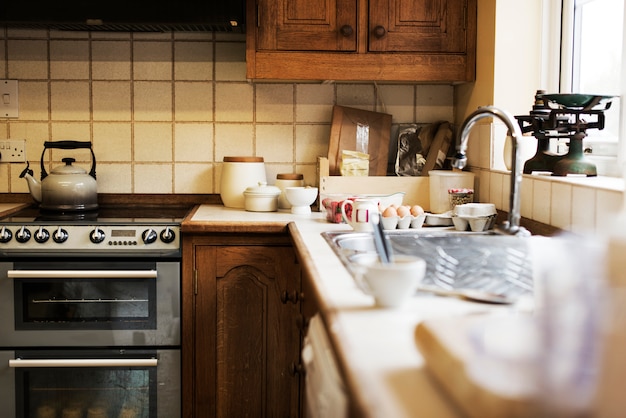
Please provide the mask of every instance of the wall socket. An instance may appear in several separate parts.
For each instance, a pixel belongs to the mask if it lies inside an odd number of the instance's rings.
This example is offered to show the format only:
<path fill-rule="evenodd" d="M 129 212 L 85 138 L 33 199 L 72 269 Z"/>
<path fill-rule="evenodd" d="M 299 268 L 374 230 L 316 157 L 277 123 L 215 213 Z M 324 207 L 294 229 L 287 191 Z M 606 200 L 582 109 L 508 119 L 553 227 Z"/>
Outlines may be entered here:
<path fill-rule="evenodd" d="M 26 162 L 25 147 L 25 140 L 0 140 L 0 163 L 21 162 Z"/>

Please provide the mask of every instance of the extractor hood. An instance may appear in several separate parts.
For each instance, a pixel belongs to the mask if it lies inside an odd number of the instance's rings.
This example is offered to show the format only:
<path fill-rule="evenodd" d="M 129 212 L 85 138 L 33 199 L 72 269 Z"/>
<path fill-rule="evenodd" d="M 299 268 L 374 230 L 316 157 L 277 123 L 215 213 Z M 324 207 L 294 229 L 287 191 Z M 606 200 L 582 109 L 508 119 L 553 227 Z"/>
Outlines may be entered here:
<path fill-rule="evenodd" d="M 27 28 L 46 28 L 55 30 L 96 31 L 162 32 L 166 31 L 241 32 L 245 31 L 245 0 L 109 0 L 2 0 L 0 6 L 0 26 Z"/>

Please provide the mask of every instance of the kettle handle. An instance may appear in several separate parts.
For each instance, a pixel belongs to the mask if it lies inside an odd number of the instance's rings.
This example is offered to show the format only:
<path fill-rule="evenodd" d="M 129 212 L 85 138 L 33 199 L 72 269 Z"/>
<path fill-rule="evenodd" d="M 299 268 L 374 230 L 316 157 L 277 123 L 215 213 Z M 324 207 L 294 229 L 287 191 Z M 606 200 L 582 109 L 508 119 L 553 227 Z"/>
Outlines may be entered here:
<path fill-rule="evenodd" d="M 63 141 L 48 141 L 44 142 L 44 149 L 41 156 L 41 180 L 48 176 L 48 174 L 44 166 L 44 158 L 45 150 L 50 148 L 61 149 L 90 149 L 92 158 L 92 165 L 90 170 L 89 175 L 95 179 L 96 179 L 96 159 L 93 150 L 91 142 L 87 141 L 61 140 Z"/>

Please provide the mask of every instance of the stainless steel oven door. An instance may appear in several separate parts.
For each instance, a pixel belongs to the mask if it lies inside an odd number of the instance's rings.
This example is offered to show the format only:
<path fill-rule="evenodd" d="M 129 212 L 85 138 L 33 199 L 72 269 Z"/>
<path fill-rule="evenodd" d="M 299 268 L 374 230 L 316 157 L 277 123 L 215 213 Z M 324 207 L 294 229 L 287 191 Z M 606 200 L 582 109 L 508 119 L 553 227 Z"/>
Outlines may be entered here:
<path fill-rule="evenodd" d="M 97 416 L 135 418 L 176 418 L 181 416 L 180 350 L 149 350 L 135 349 L 111 350 L 87 349 L 81 350 L 32 350 L 0 351 L 0 408 L 3 416 L 20 418 L 41 417 L 74 417 Z"/>
<path fill-rule="evenodd" d="M 170 261 L 161 262 L 136 260 L 60 261 L 46 261 L 8 262 L 0 263 L 0 318 L 0 347 L 40 347 L 69 346 L 74 347 L 97 346 L 101 347 L 122 346 L 180 346 L 180 261 Z"/>

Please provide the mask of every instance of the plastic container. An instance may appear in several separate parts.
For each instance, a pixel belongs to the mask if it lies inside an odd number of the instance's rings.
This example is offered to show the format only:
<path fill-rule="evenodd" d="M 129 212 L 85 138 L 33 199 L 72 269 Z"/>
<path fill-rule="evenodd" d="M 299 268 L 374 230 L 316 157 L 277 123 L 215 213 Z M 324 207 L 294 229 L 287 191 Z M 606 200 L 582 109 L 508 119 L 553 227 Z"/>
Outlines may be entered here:
<path fill-rule="evenodd" d="M 474 173 L 468 172 L 441 170 L 431 170 L 429 173 L 430 199 L 430 212 L 437 214 L 444 213 L 452 210 L 448 190 L 451 189 L 474 189 Z"/>
<path fill-rule="evenodd" d="M 290 203 L 286 197 L 285 188 L 290 187 L 304 187 L 304 179 L 303 174 L 295 173 L 282 173 L 277 175 L 275 185 L 277 187 L 281 190 L 281 194 L 278 199 L 278 205 L 279 209 L 290 209 L 292 205 Z"/>
<path fill-rule="evenodd" d="M 224 157 L 223 161 L 220 186 L 220 195 L 224 206 L 231 208 L 245 208 L 244 195 L 246 188 L 267 182 L 264 161 L 262 157 Z"/>

